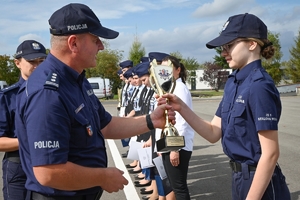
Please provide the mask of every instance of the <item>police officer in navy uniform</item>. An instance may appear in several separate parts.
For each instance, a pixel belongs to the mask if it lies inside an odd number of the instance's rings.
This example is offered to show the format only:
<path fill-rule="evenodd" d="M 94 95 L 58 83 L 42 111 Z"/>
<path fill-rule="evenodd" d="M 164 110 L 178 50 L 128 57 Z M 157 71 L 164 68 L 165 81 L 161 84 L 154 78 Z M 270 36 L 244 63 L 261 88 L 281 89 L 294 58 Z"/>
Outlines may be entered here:
<path fill-rule="evenodd" d="M 26 177 L 21 164 L 20 160 L 19 151 L 18 152 L 19 145 L 15 130 L 15 122 L 16 96 L 19 89 L 23 82 L 28 79 L 28 78 L 38 65 L 45 59 L 46 55 L 46 50 L 44 46 L 40 43 L 34 40 L 26 40 L 19 45 L 16 52 L 14 61 L 16 65 L 20 70 L 20 77 L 18 82 L 8 87 L 3 89 L 0 93 L 0 150 L 5 152 L 5 154 L 2 162 L 3 178 L 3 192 L 4 200 L 16 200 L 25 199 L 27 191 L 25 187 Z"/>
<path fill-rule="evenodd" d="M 51 49 L 45 61 L 34 71 L 25 84 L 21 87 L 17 97 L 16 120 L 16 129 L 19 142 L 19 149 L 21 161 L 24 165 L 24 170 L 27 176 L 26 187 L 28 191 L 27 199 L 75 200 L 80 199 L 90 200 L 99 199 L 103 190 L 111 193 L 123 189 L 128 182 L 123 175 L 123 171 L 113 167 L 107 168 L 107 157 L 104 139 L 119 139 L 133 136 L 147 131 L 156 127 L 163 127 L 165 123 L 164 113 L 167 108 L 172 123 L 175 123 L 175 114 L 169 105 L 160 106 L 150 115 L 129 118 L 113 117 L 107 112 L 94 94 L 90 84 L 85 77 L 84 69 L 96 67 L 96 56 L 99 50 L 103 50 L 104 46 L 99 37 L 112 40 L 118 36 L 117 32 L 102 26 L 98 18 L 90 8 L 82 4 L 72 3 L 61 8 L 53 13 L 49 20 L 51 36 Z"/>
<path fill-rule="evenodd" d="M 278 124 L 280 117 L 282 108 L 279 93 L 271 77 L 262 66 L 261 61 L 261 57 L 268 59 L 274 55 L 275 50 L 271 42 L 267 39 L 268 33 L 267 26 L 257 16 L 247 13 L 229 17 L 222 30 L 219 36 L 206 44 L 207 48 L 213 48 L 220 47 L 222 56 L 226 59 L 229 67 L 236 70 L 229 77 L 225 86 L 223 98 L 219 105 L 215 115 L 211 122 L 205 121 L 200 118 L 179 99 L 174 95 L 164 95 L 163 97 L 168 99 L 173 108 L 179 112 L 192 127 L 195 131 L 210 142 L 214 143 L 221 139 L 224 153 L 230 158 L 230 166 L 232 170 L 232 200 L 248 200 L 252 199 L 273 200 L 287 200 L 291 199 L 289 190 L 286 184 L 285 179 L 277 162 L 279 157 Z M 164 103 L 165 99 L 161 98 L 159 103 Z"/>

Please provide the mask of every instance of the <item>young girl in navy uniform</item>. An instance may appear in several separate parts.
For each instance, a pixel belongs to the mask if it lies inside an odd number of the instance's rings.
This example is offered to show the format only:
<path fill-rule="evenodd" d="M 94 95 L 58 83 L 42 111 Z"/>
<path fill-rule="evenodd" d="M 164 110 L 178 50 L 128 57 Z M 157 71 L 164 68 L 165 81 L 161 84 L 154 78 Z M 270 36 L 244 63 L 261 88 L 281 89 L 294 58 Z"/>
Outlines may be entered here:
<path fill-rule="evenodd" d="M 221 48 L 221 54 L 226 60 L 230 68 L 236 70 L 229 77 L 225 86 L 223 98 L 211 122 L 206 121 L 197 116 L 187 105 L 176 96 L 171 94 L 167 94 L 162 97 L 168 98 L 170 105 L 181 114 L 197 133 L 210 142 L 214 143 L 222 139 L 223 152 L 230 158 L 230 166 L 232 170 L 232 200 L 257 200 L 261 199 L 266 200 L 290 200 L 290 194 L 283 175 L 277 162 L 279 157 L 278 126 L 282 107 L 279 93 L 271 77 L 263 68 L 261 62 L 261 57 L 268 59 L 273 56 L 275 50 L 271 43 L 267 38 L 268 32 L 267 27 L 259 18 L 254 15 L 246 13 L 230 17 L 225 24 L 219 36 L 206 44 L 207 48 Z M 160 97 L 159 104 L 165 103 L 164 99 Z"/>

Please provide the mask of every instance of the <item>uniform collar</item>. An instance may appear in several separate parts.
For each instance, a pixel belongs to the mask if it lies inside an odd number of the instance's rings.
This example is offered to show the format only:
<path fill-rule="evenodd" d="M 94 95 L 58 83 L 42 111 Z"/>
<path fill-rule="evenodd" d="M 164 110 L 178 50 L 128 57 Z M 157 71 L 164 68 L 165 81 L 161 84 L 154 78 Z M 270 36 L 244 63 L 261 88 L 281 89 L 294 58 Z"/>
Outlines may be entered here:
<path fill-rule="evenodd" d="M 55 64 L 51 66 L 56 70 L 65 78 L 72 82 L 75 82 L 82 83 L 82 81 L 85 76 L 85 71 L 84 71 L 80 74 L 69 66 L 65 64 L 58 59 L 50 53 L 49 53 L 46 59 L 48 60 L 52 63 L 54 62 Z"/>
<path fill-rule="evenodd" d="M 261 61 L 260 59 L 255 61 L 254 61 L 248 64 L 240 70 L 237 70 L 232 73 L 232 74 L 235 78 L 236 81 L 241 82 L 247 78 L 252 70 L 257 68 L 261 68 Z"/>
<path fill-rule="evenodd" d="M 182 81 L 181 77 L 180 77 L 176 79 L 176 82 L 182 82 Z"/>
<path fill-rule="evenodd" d="M 20 75 L 20 77 L 18 81 L 18 85 L 22 85 L 25 81 Z"/>

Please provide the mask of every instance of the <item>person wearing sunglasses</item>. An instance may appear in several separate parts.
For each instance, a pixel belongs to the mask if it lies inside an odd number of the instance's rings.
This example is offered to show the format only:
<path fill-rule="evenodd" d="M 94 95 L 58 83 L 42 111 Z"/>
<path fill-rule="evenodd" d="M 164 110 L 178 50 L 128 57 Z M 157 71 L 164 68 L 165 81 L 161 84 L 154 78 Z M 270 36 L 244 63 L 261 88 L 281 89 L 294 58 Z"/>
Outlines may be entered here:
<path fill-rule="evenodd" d="M 179 98 L 171 94 L 167 94 L 158 100 L 160 105 L 167 101 L 163 98 L 168 98 L 169 102 L 173 109 L 179 112 L 198 134 L 210 142 L 215 143 L 221 139 L 223 150 L 230 160 L 229 164 L 232 171 L 232 199 L 235 200 L 275 200 L 290 199 L 290 193 L 285 181 L 285 178 L 277 162 L 279 157 L 278 124 L 280 118 L 282 107 L 279 93 L 272 79 L 263 67 L 261 63 L 261 57 L 268 59 L 274 55 L 275 49 L 267 38 L 268 34 L 267 27 L 261 19 L 254 15 L 246 13 L 229 17 L 222 29 L 220 35 L 206 44 L 207 48 L 221 48 L 221 54 L 226 60 L 230 68 L 234 69 L 234 73 L 230 74 L 226 83 L 223 97 L 216 112 L 214 117 L 211 122 L 205 121 L 198 116 Z"/>

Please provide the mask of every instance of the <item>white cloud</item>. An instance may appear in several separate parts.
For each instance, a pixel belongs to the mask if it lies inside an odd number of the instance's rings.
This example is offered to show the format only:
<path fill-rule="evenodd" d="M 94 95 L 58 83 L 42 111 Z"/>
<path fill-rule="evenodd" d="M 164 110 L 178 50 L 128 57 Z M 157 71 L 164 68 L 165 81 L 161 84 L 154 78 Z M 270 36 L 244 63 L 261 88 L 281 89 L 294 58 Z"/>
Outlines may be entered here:
<path fill-rule="evenodd" d="M 168 53 L 178 51 L 185 57 L 195 57 L 200 63 L 211 60 L 215 54 L 215 50 L 209 50 L 204 46 L 207 42 L 217 37 L 223 25 L 229 16 L 247 12 L 252 13 L 260 17 L 267 25 L 270 31 L 280 33 L 280 38 L 284 54 L 288 54 L 288 50 L 293 44 L 293 39 L 298 33 L 300 21 L 299 16 L 300 8 L 299 3 L 294 0 L 294 3 L 277 0 L 273 0 L 269 2 L 263 2 L 251 0 L 205 0 L 201 1 L 197 0 L 163 0 L 158 3 L 151 0 L 126 0 L 122 1 L 116 0 L 81 0 L 81 2 L 88 5 L 96 14 L 103 25 L 109 28 L 120 31 L 119 38 L 109 41 L 111 49 L 116 49 L 123 50 L 126 59 L 136 34 L 137 34 L 147 52 L 154 51 L 160 51 Z M 0 54 L 13 54 L 20 41 L 24 39 L 35 39 L 44 44 L 46 48 L 49 48 L 49 42 L 50 38 L 48 20 L 54 11 L 70 2 L 67 0 L 55 0 L 47 1 L 33 0 L 29 1 L 23 0 L 11 0 L 0 6 L 0 39 Z"/>
<path fill-rule="evenodd" d="M 229 15 L 227 14 L 229 13 L 233 13 L 237 11 L 239 12 L 237 13 L 241 13 L 245 12 L 243 10 L 247 9 L 248 5 L 254 2 L 254 0 L 242 0 L 244 1 L 238 0 L 215 0 L 211 3 L 206 3 L 197 8 L 193 15 L 195 17 L 201 18 L 202 17 L 210 17 L 219 16 L 223 14 Z"/>

